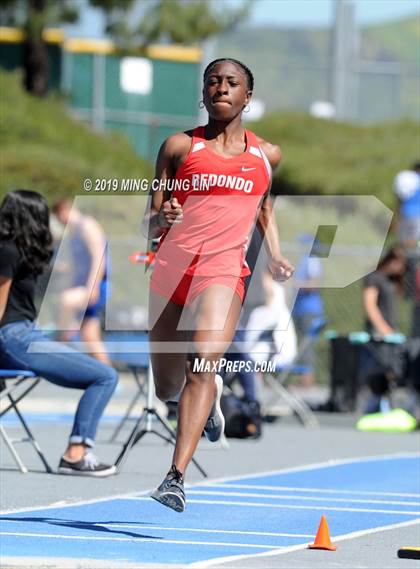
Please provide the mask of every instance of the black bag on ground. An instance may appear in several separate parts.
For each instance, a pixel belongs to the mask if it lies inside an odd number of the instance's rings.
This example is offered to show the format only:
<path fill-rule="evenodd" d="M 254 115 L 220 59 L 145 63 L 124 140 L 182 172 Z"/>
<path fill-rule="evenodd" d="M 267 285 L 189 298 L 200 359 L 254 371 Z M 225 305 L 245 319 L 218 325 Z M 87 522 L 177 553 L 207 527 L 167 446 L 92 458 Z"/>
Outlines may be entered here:
<path fill-rule="evenodd" d="M 262 433 L 262 421 L 261 417 L 260 406 L 258 402 L 248 401 L 242 400 L 232 392 L 222 395 L 221 402 L 221 406 L 222 412 L 225 418 L 225 436 L 228 438 L 241 438 L 239 439 L 249 438 L 256 439 L 260 437 Z"/>
<path fill-rule="evenodd" d="M 377 376 L 382 373 L 390 376 L 397 385 L 404 386 L 406 377 L 408 372 L 408 365 L 407 348 L 406 344 L 395 344 L 372 340 L 362 347 L 361 361 L 360 380 L 369 382 L 370 376 Z"/>
<path fill-rule="evenodd" d="M 341 412 L 353 412 L 356 408 L 358 391 L 359 391 L 358 373 L 359 365 L 359 355 L 360 349 L 359 345 L 352 344 L 347 337 L 341 336 L 330 340 L 330 397 L 328 402 L 323 406 L 323 410 Z"/>

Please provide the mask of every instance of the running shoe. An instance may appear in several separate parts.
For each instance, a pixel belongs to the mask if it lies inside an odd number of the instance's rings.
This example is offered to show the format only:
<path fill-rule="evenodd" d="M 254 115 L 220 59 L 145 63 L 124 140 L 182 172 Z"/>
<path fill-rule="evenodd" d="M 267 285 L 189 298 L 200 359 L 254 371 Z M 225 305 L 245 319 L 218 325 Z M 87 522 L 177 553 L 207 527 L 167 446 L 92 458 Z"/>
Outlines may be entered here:
<path fill-rule="evenodd" d="M 184 511 L 186 506 L 185 499 L 183 476 L 173 464 L 170 470 L 161 484 L 151 495 L 152 498 L 164 505 L 180 513 Z"/>
<path fill-rule="evenodd" d="M 106 477 L 115 474 L 117 471 L 115 465 L 110 465 L 99 463 L 93 452 L 87 452 L 78 462 L 71 462 L 62 457 L 58 467 L 58 473 L 63 474 L 77 476 Z"/>
<path fill-rule="evenodd" d="M 220 375 L 216 375 L 215 379 L 217 390 L 215 401 L 205 426 L 204 428 L 204 432 L 207 439 L 212 442 L 218 442 L 224 433 L 225 425 L 225 419 L 221 409 L 220 402 L 223 391 L 223 380 Z"/>

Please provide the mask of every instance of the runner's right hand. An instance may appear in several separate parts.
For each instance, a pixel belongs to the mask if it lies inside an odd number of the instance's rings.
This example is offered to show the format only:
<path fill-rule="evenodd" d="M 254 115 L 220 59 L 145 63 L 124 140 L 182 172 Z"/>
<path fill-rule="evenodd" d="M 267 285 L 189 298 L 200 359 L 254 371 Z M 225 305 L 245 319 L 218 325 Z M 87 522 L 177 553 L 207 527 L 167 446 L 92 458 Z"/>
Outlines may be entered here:
<path fill-rule="evenodd" d="M 169 200 L 163 203 L 161 208 L 159 212 L 159 226 L 161 227 L 168 228 L 175 224 L 181 223 L 183 218 L 183 210 L 176 197 L 174 197 Z"/>

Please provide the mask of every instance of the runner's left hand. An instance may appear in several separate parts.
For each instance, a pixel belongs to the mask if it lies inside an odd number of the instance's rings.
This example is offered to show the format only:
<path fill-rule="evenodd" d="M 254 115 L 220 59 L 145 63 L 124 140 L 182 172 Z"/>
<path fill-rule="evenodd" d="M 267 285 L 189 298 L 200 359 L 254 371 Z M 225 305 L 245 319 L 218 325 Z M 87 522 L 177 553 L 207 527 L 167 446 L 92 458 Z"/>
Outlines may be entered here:
<path fill-rule="evenodd" d="M 291 263 L 284 257 L 279 256 L 277 257 L 273 257 L 269 265 L 270 272 L 271 272 L 274 280 L 281 282 L 285 281 L 290 278 L 293 274 L 295 269 Z"/>

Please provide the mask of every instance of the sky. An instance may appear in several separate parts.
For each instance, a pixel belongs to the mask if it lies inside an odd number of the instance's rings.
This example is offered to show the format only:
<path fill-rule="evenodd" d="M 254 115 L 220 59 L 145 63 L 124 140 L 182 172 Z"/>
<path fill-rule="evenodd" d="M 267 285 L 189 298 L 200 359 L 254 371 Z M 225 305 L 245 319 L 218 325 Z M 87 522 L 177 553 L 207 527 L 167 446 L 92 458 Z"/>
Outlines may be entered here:
<path fill-rule="evenodd" d="M 256 0 L 250 20 L 253 25 L 276 24 L 282 26 L 325 26 L 332 22 L 334 10 L 334 2 L 330 0 Z M 419 13 L 420 9 L 420 0 L 352 0 L 355 6 L 358 22 L 363 25 L 381 22 Z M 234 4 L 236 0 L 231 0 Z"/>
<path fill-rule="evenodd" d="M 270 25 L 277 25 L 281 27 L 305 27 L 314 26 L 319 27 L 331 25 L 333 20 L 335 0 L 255 0 L 247 25 L 255 26 Z M 357 22 L 362 25 L 374 24 L 410 16 L 420 12 L 420 0 L 345 0 L 355 3 Z M 80 10 L 81 16 L 78 24 L 66 27 L 68 35 L 83 37 L 101 37 L 103 33 L 103 17 L 101 11 L 86 7 L 86 0 L 73 0 L 85 8 Z M 242 3 L 242 0 L 214 0 L 220 3 L 234 6 Z"/>

